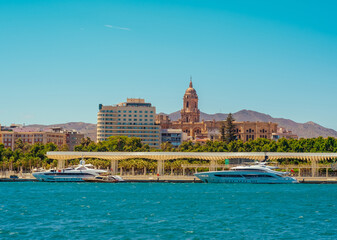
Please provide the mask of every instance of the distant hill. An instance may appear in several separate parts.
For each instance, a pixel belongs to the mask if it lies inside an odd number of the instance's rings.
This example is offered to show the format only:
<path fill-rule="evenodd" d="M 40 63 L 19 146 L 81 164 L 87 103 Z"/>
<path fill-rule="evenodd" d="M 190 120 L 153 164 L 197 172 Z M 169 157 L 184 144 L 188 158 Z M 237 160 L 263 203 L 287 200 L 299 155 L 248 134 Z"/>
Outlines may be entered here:
<path fill-rule="evenodd" d="M 97 131 L 96 124 L 80 122 L 71 122 L 67 123 L 60 124 L 46 125 L 39 125 L 37 124 L 25 126 L 28 128 L 34 128 L 42 130 L 46 130 L 55 127 L 61 127 L 67 130 L 75 130 L 81 133 L 85 134 L 85 137 L 89 137 L 94 141 L 96 141 L 97 137 L 97 135 L 96 137 Z"/>
<path fill-rule="evenodd" d="M 316 123 L 312 122 L 302 123 L 298 123 L 288 119 L 278 118 L 274 118 L 269 115 L 249 110 L 242 110 L 233 114 L 236 121 L 249 121 L 272 122 L 279 123 L 279 127 L 283 127 L 291 131 L 296 134 L 300 137 L 306 138 L 319 137 L 319 136 L 326 137 L 330 136 L 333 137 L 337 137 L 337 133 L 335 130 L 326 128 Z M 96 124 L 80 122 L 71 122 L 69 123 L 58 124 L 48 125 L 38 125 L 38 124 L 26 126 L 27 128 L 48 129 L 55 127 L 61 127 L 68 130 L 75 130 L 85 134 L 86 137 L 90 137 L 92 140 L 96 141 Z M 225 120 L 227 118 L 227 114 L 219 113 L 213 114 L 209 114 L 202 112 L 200 118 L 206 120 L 211 120 L 215 119 L 217 121 Z M 169 114 L 170 120 L 178 120 L 180 117 L 180 111 Z"/>
<path fill-rule="evenodd" d="M 274 118 L 269 115 L 249 110 L 242 110 L 233 114 L 236 121 L 248 121 L 273 122 L 278 123 L 279 127 L 283 127 L 291 131 L 296 134 L 300 137 L 306 138 L 319 137 L 319 136 L 326 137 L 330 136 L 333 137 L 337 137 L 337 131 L 332 129 L 326 128 L 314 122 L 300 123 L 295 122 L 289 119 L 279 118 Z M 201 111 L 200 117 L 201 121 L 203 118 L 205 121 L 214 119 L 217 121 L 225 120 L 227 118 L 227 114 L 220 113 L 212 114 L 208 114 Z M 178 120 L 180 117 L 180 111 L 169 114 L 170 120 Z"/>

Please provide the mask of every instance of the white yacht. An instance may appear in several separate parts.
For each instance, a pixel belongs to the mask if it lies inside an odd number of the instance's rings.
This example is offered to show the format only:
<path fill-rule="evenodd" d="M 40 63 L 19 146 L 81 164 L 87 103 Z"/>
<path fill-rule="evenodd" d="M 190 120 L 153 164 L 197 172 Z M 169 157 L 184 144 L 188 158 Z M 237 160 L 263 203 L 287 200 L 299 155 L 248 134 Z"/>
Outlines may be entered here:
<path fill-rule="evenodd" d="M 57 170 L 52 170 L 41 172 L 35 172 L 34 171 L 33 176 L 40 181 L 53 182 L 81 182 L 85 180 L 83 179 L 95 177 L 103 173 L 107 173 L 107 171 L 105 170 L 94 169 L 93 165 L 89 164 L 84 164 L 86 163 L 82 160 L 78 166 L 66 168 L 67 169 Z"/>
<path fill-rule="evenodd" d="M 246 166 L 240 166 L 234 167 L 229 170 L 225 171 L 218 171 L 204 172 L 193 174 L 201 180 L 206 183 L 264 183 L 266 184 L 275 183 L 279 184 L 284 183 L 299 183 L 295 178 L 289 176 L 289 172 L 282 172 L 271 170 L 276 168 L 274 167 L 266 166 L 264 162 L 259 164 Z"/>

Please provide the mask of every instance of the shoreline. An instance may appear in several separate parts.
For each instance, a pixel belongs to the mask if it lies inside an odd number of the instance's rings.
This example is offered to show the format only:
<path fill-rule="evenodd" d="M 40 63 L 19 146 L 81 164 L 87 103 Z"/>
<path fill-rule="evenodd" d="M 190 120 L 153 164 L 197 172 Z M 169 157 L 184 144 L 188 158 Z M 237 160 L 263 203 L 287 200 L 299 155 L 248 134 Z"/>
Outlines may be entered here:
<path fill-rule="evenodd" d="M 195 177 L 189 177 L 167 176 L 155 177 L 125 176 L 122 178 L 126 181 L 124 182 L 118 182 L 121 183 L 202 183 L 202 181 Z M 337 184 L 337 178 L 327 178 L 323 177 L 321 178 L 303 177 L 299 177 L 301 178 L 296 178 L 299 182 L 301 184 Z M 37 179 L 29 178 L 9 179 L 11 178 L 0 178 L 0 182 L 39 182 Z M 103 183 L 111 183 L 109 182 L 100 182 Z"/>

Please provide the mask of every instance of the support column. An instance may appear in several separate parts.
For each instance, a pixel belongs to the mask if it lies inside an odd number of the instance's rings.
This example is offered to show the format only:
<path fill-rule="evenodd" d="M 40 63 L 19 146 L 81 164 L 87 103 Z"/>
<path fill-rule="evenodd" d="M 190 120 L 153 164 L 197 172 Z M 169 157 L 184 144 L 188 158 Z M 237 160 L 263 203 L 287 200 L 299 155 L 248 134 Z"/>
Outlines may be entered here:
<path fill-rule="evenodd" d="M 328 178 L 328 168 L 326 168 L 326 178 Z"/>
<path fill-rule="evenodd" d="M 211 160 L 210 163 L 209 171 L 215 171 L 215 167 L 216 163 L 215 165 L 216 161 L 215 160 Z"/>
<path fill-rule="evenodd" d="M 113 174 L 117 174 L 118 172 L 118 160 L 111 160 L 111 169 L 110 169 L 112 173 Z"/>
<path fill-rule="evenodd" d="M 316 160 L 315 159 L 311 159 L 311 176 L 314 177 L 315 177 L 316 169 L 315 162 Z"/>
<path fill-rule="evenodd" d="M 61 159 L 63 160 L 58 160 L 57 169 L 63 169 L 65 165 L 65 160 Z"/>
<path fill-rule="evenodd" d="M 157 175 L 158 173 L 161 177 L 163 175 L 164 169 L 164 160 L 157 160 Z"/>

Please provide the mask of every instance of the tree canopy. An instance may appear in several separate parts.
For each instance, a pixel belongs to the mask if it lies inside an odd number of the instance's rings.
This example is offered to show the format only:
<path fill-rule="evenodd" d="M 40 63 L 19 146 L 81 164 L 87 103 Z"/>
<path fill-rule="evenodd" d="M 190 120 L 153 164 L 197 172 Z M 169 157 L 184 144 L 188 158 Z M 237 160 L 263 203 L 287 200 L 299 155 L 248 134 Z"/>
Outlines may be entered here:
<path fill-rule="evenodd" d="M 229 113 L 226 120 L 222 125 L 220 128 L 221 140 L 221 141 L 225 141 L 227 144 L 231 142 L 236 140 L 237 138 L 235 130 L 234 120 L 235 122 L 235 120 L 232 114 L 230 113 Z"/>
<path fill-rule="evenodd" d="M 112 152 L 116 151 L 131 152 L 165 151 L 198 152 L 337 152 L 337 139 L 332 137 L 324 138 L 320 137 L 316 138 L 304 139 L 294 140 L 296 139 L 286 139 L 282 138 L 277 141 L 261 138 L 244 142 L 237 140 L 228 143 L 225 141 L 208 141 L 204 144 L 190 142 L 184 142 L 177 148 L 173 147 L 171 143 L 163 143 L 160 149 L 150 149 L 149 145 L 143 144 L 139 138 L 131 138 L 122 136 L 111 137 L 106 141 L 96 143 L 87 138 L 82 141 L 81 144 L 75 147 L 75 151 L 85 151 Z M 57 166 L 57 161 L 49 159 L 45 156 L 48 151 L 64 151 L 64 147 L 59 149 L 55 144 L 51 143 L 44 144 L 38 143 L 30 145 L 21 141 L 17 141 L 13 151 L 9 148 L 5 148 L 3 144 L 0 144 L 0 168 L 5 169 L 10 169 L 15 170 L 24 169 L 28 170 L 39 167 L 48 168 Z M 89 162 L 98 167 L 109 167 L 108 161 L 97 159 L 90 159 Z M 155 163 L 148 165 L 143 162 L 135 161 L 141 168 L 153 169 Z M 69 161 L 70 164 L 78 164 L 78 159 Z M 127 170 L 129 163 L 124 163 Z"/>

